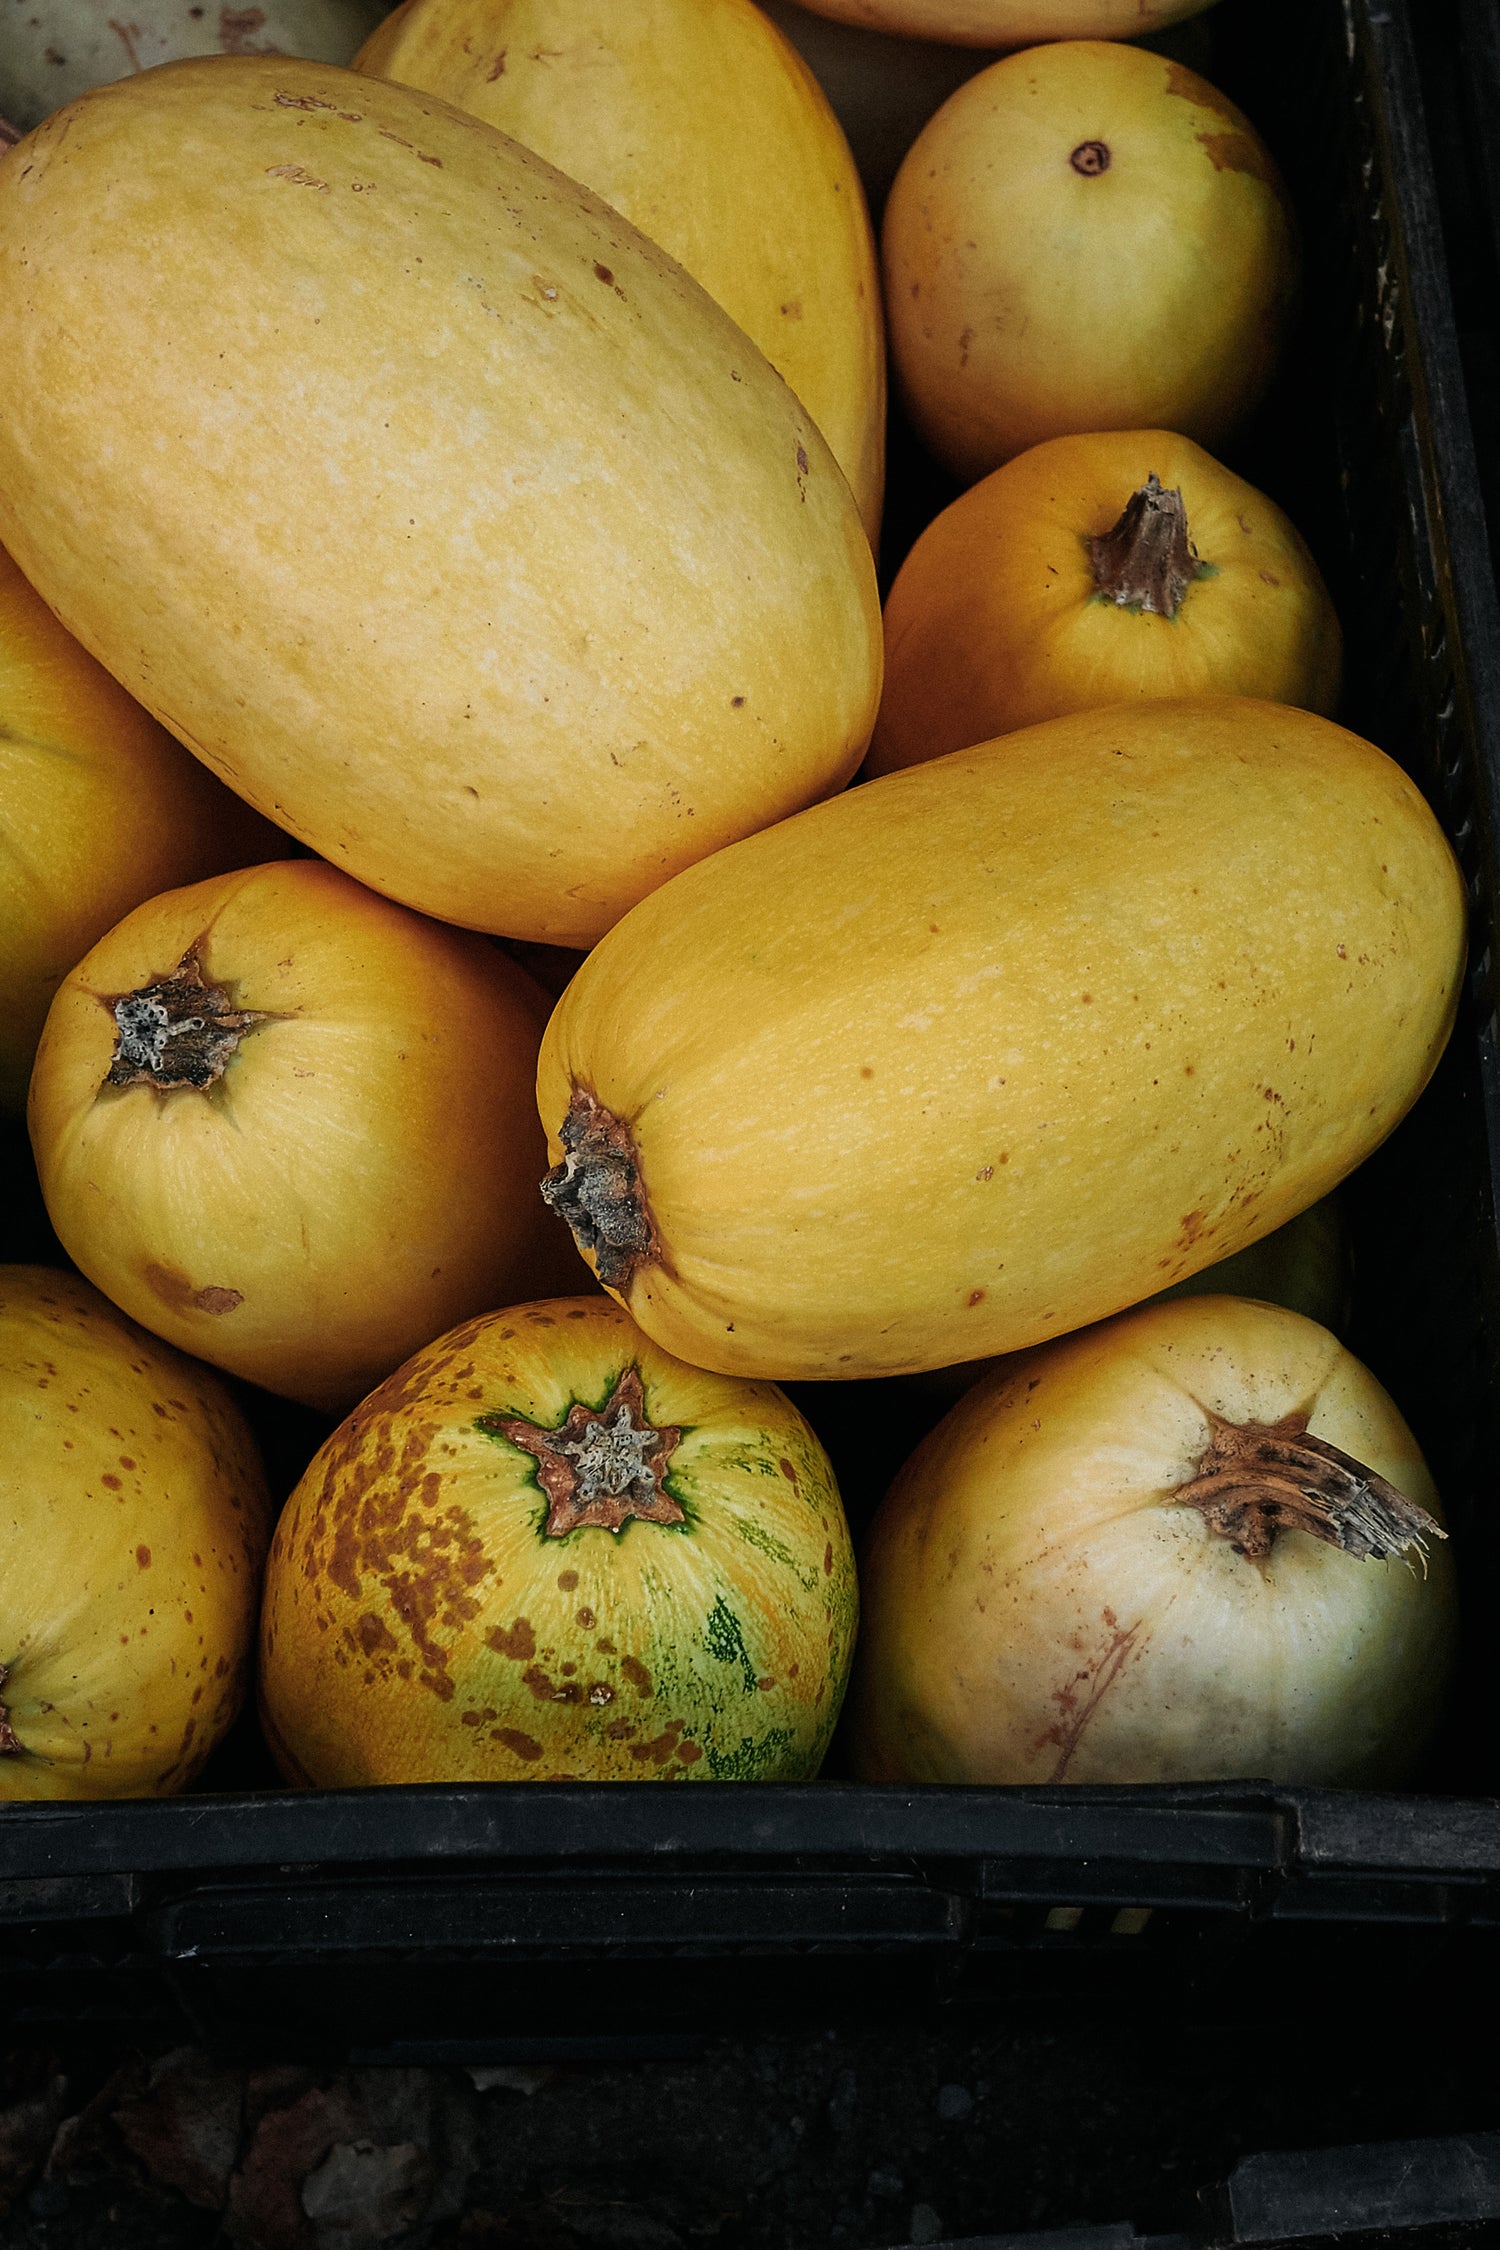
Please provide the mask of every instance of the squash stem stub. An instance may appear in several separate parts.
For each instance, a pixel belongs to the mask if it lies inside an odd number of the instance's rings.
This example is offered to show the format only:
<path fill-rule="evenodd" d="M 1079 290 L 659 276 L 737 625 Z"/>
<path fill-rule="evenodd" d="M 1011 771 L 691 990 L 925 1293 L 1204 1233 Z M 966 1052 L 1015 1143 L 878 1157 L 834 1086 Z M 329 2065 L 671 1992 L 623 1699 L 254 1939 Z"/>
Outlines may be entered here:
<path fill-rule="evenodd" d="M 1190 585 L 1206 571 L 1190 541 L 1181 490 L 1164 488 L 1153 471 L 1144 486 L 1134 492 L 1114 526 L 1107 533 L 1086 539 L 1098 592 L 1114 605 L 1175 619 Z"/>
<path fill-rule="evenodd" d="M 219 1079 L 245 1031 L 268 1019 L 263 1013 L 235 1008 L 226 989 L 205 980 L 196 948 L 190 949 L 170 975 L 154 983 L 106 1001 L 116 1024 L 116 1045 L 104 1083 L 112 1088 L 149 1084 L 164 1092 L 184 1088 L 203 1090 Z"/>
<path fill-rule="evenodd" d="M 1360 1558 L 1406 1557 L 1414 1548 L 1425 1564 L 1428 1541 L 1449 1536 L 1429 1513 L 1372 1470 L 1324 1440 L 1307 1434 L 1306 1416 L 1292 1414 L 1274 1424 L 1232 1423 L 1206 1409 L 1211 1436 L 1191 1479 L 1172 1495 L 1175 1504 L 1196 1506 L 1214 1533 L 1228 1540 L 1238 1554 L 1257 1559 L 1269 1553 L 1279 1530 L 1298 1529 Z"/>
<path fill-rule="evenodd" d="M 638 1368 L 626 1368 L 601 1408 L 575 1400 L 560 1427 L 550 1430 L 522 1418 L 482 1415 L 478 1426 L 504 1437 L 536 1459 L 538 1480 L 549 1503 L 543 1535 L 558 1539 L 583 1526 L 596 1526 L 618 1534 L 631 1519 L 674 1525 L 686 1522 L 684 1509 L 664 1485 L 665 1468 L 682 1434 L 680 1426 L 655 1426 L 646 1415 L 643 1384 Z"/>
<path fill-rule="evenodd" d="M 658 1257 L 659 1246 L 646 1202 L 634 1141 L 626 1124 L 584 1089 L 575 1087 L 559 1134 L 565 1158 L 547 1174 L 540 1189 L 549 1206 L 566 1220 L 580 1249 L 592 1257 L 600 1280 L 611 1288 L 626 1292 L 639 1266 Z"/>
<path fill-rule="evenodd" d="M 0 1755 L 15 1754 L 21 1751 L 22 1745 L 11 1724 L 9 1711 L 5 1704 L 0 1703 Z M 8 1667 L 0 1665 L 0 1691 L 4 1688 L 8 1675 Z"/>

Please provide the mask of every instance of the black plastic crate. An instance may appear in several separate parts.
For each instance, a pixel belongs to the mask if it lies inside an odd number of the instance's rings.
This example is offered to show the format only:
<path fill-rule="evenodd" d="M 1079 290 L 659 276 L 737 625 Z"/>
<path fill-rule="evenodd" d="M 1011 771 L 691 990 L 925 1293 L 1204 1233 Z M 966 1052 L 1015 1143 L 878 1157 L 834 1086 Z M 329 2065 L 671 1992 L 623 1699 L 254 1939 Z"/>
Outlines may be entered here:
<path fill-rule="evenodd" d="M 1500 1731 L 1484 1604 L 1500 1578 L 1500 1513 L 1494 1493 L 1500 1381 L 1500 1059 L 1493 959 L 1500 859 L 1500 627 L 1413 36 L 1403 0 L 1224 0 L 1191 30 L 1193 58 L 1249 111 L 1284 165 L 1306 237 L 1307 310 L 1280 389 L 1233 463 L 1285 504 L 1323 561 L 1346 627 L 1348 683 L 1343 717 L 1409 766 L 1453 836 L 1474 903 L 1469 995 L 1446 1061 L 1409 1120 L 1347 1186 L 1358 1282 L 1352 1344 L 1394 1394 L 1423 1443 L 1448 1504 L 1466 1599 L 1466 1651 L 1452 1729 L 1422 1792 L 1392 1797 L 1238 1784 L 1111 1789 L 876 1789 L 831 1779 L 798 1787 L 527 1784 L 293 1794 L 276 1788 L 248 1718 L 208 1770 L 205 1793 L 168 1802 L 7 1806 L 0 1818 L 0 2004 L 11 2037 L 127 2034 L 273 2053 L 298 2048 L 390 2056 L 551 2052 L 560 2039 L 636 2043 L 744 2021 L 955 2006 L 1106 2005 L 1148 1971 L 1157 2005 L 1276 2006 L 1266 1960 L 1295 1961 L 1303 1991 L 1385 2009 L 1454 1973 L 1500 1989 Z M 835 1456 L 857 1532 L 900 1457 L 861 1442 L 858 1385 L 797 1387 Z M 951 493 L 897 424 L 885 569 Z M 316 1418 L 261 1399 L 253 1413 L 287 1482 L 319 1436 Z M 20 1150 L 7 1255 L 46 1255 L 46 1227 Z M 903 1393 L 912 1443 L 933 1412 Z"/>
<path fill-rule="evenodd" d="M 1474 2250 L 1500 2240 L 1500 2134 L 1486 2133 L 1435 2139 L 1251 2155 L 1241 2160 L 1222 2184 L 1200 2192 L 1195 2223 L 1181 2233 L 1141 2234 L 1132 2223 L 1070 2227 L 1029 2234 L 970 2236 L 935 2242 L 931 2250 L 1240 2250 L 1293 2250 L 1293 2246 L 1340 2243 L 1364 2250 Z"/>

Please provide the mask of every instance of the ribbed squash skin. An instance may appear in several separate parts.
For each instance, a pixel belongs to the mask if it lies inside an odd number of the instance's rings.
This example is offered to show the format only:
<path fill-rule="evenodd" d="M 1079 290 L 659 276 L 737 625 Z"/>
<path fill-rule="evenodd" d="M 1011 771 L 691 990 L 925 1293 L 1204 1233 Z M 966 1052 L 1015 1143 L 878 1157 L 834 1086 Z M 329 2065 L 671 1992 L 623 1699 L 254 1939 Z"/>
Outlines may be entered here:
<path fill-rule="evenodd" d="M 0 1266 L 0 1641 L 5 1669 L 0 1696 L 20 1747 L 0 1756 L 0 1798 L 97 1798 L 172 1794 L 187 1787 L 235 1715 L 244 1695 L 270 1511 L 262 1467 L 244 1418 L 217 1376 L 146 1334 L 74 1274 L 39 1267 Z"/>
<path fill-rule="evenodd" d="M 1327 589 L 1300 533 L 1280 508 L 1189 440 L 1165 431 L 1106 432 L 1052 439 L 1025 452 L 962 494 L 927 527 L 904 561 L 885 604 L 887 655 L 881 708 L 866 765 L 877 774 L 1050 718 L 1135 697 L 1234 694 L 1299 705 L 1332 716 L 1341 677 L 1341 632 Z M 1189 538 L 1205 573 L 1189 585 L 1175 617 L 1117 605 L 1100 594 L 1087 541 L 1109 531 L 1151 475 L 1182 498 Z"/>
<path fill-rule="evenodd" d="M 586 185 L 679 261 L 755 341 L 809 410 L 849 479 L 873 544 L 880 526 L 884 441 L 884 349 L 878 271 L 863 191 L 846 140 L 816 80 L 783 33 L 745 0 L 405 0 L 355 57 L 356 69 L 430 92 L 497 127 Z"/>
<path fill-rule="evenodd" d="M 1436 1535 L 1421 1555 L 1358 1556 L 1302 1529 L 1279 1529 L 1266 1555 L 1244 1556 L 1180 1496 L 1209 1438 L 1209 1413 L 1241 1426 L 1306 1417 L 1309 1432 L 1374 1472 L 1443 1524 L 1431 1476 L 1408 1426 L 1374 1377 L 1320 1326 L 1282 1308 L 1213 1295 L 1145 1309 L 1027 1355 L 971 1391 L 906 1463 L 877 1515 L 862 1563 L 865 1616 L 850 1743 L 855 1772 L 878 1782 L 1105 1784 L 1257 1778 L 1308 1785 L 1391 1788 L 1405 1783 L 1434 1732 L 1452 1673 L 1457 1621 L 1452 1550 Z"/>
<path fill-rule="evenodd" d="M 0 1109 L 21 1112 L 37 1043 L 53 994 L 67 971 L 123 914 L 158 892 L 285 849 L 285 840 L 203 770 L 65 631 L 4 551 L 0 548 Z"/>
<path fill-rule="evenodd" d="M 0 171 L 0 536 L 72 631 L 191 748 L 261 809 L 372 887 L 442 918 L 535 940 L 584 946 L 662 879 L 717 847 L 842 786 L 862 756 L 879 691 L 879 613 L 871 555 L 849 487 L 807 413 L 746 337 L 679 267 L 593 196 L 487 126 L 413 90 L 299 61 L 224 58 L 174 64 L 89 95 L 48 121 Z"/>
<path fill-rule="evenodd" d="M 289 1777 L 331 1787 L 376 1782 L 507 1779 L 801 1779 L 816 1773 L 837 1717 L 852 1652 L 858 1598 L 851 1549 L 833 1472 L 813 1432 L 781 1391 L 703 1373 L 660 1352 L 609 1299 L 569 1298 L 524 1305 L 463 1325 L 415 1357 L 359 1407 L 316 1456 L 281 1517 L 266 1577 L 260 1680 L 266 1730 Z M 487 1424 L 514 1417 L 555 1430 L 577 1404 L 603 1408 L 626 1369 L 641 1377 L 646 1416 L 682 1430 L 665 1471 L 685 1522 L 626 1521 L 617 1533 L 596 1522 L 550 1537 L 534 1456 Z"/>
<path fill-rule="evenodd" d="M 954 473 L 969 483 L 1031 445 L 1056 436 L 1109 429 L 1171 428 L 1212 449 L 1241 426 L 1260 401 L 1278 363 L 1295 297 L 1298 257 L 1294 222 L 1278 172 L 1249 120 L 1197 73 L 1144 49 L 1097 39 L 1072 39 L 1007 56 L 978 73 L 950 97 L 908 150 L 884 210 L 881 253 L 894 371 L 921 436 Z"/>
<path fill-rule="evenodd" d="M 1463 883 L 1436 820 L 1411 782 L 1372 745 L 1303 711 L 1226 699 L 1138 704 L 1062 719 L 880 779 L 720 855 L 647 900 L 590 956 L 560 1002 L 542 1044 L 538 1097 L 555 1158 L 575 1086 L 624 1121 L 661 1253 L 637 1267 L 627 1290 L 633 1316 L 666 1348 L 705 1366 L 772 1377 L 860 1376 L 918 1370 L 1023 1347 L 1114 1312 L 1253 1241 L 1323 1195 L 1389 1132 L 1424 1086 L 1449 1034 L 1464 960 Z"/>

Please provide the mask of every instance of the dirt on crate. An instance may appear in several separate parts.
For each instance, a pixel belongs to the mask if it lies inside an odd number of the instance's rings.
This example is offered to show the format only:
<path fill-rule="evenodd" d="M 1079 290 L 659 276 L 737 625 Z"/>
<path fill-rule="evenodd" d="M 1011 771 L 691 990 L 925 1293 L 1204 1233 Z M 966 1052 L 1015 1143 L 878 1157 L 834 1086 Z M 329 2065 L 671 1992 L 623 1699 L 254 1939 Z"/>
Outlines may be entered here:
<path fill-rule="evenodd" d="M 1493 2128 L 1500 2110 L 1500 2064 L 1464 2068 L 1461 2043 L 1308 2023 L 1291 2044 L 1274 2029 L 1191 2027 L 1168 2017 L 994 2033 L 809 2033 L 714 2043 L 697 2056 L 619 2063 L 319 2070 L 299 2065 L 249 2067 L 188 2049 L 103 2063 L 43 2054 L 10 2056 L 0 2072 L 0 2250 L 343 2250 L 814 2250 L 852 2250 L 1128 2219 L 1144 2232 L 1191 2225 L 1197 2195 L 1248 2150 Z"/>

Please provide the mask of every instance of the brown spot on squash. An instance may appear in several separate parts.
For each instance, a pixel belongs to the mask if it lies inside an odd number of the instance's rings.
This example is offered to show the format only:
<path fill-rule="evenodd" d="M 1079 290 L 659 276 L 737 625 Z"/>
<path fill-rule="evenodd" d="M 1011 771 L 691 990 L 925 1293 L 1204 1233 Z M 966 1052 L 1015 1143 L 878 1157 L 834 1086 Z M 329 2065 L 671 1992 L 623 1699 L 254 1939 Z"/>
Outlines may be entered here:
<path fill-rule="evenodd" d="M 644 1742 L 630 1744 L 630 1755 L 635 1760 L 662 1766 L 677 1753 L 685 1722 L 679 1718 L 671 1721 L 661 1735 Z"/>
<path fill-rule="evenodd" d="M 471 1518 L 458 1505 L 443 1506 L 443 1476 L 427 1466 L 435 1432 L 424 1423 L 394 1419 L 420 1389 L 422 1377 L 402 1369 L 362 1403 L 328 1442 L 320 1457 L 321 1481 L 309 1500 L 304 1552 L 350 1600 L 368 1602 L 373 1583 L 385 1597 L 384 1609 L 394 1628 L 403 1628 L 422 1664 L 415 1677 L 445 1700 L 452 1690 L 447 1678 L 449 1650 L 437 1633 L 456 1634 L 479 1613 L 476 1589 L 492 1572 L 492 1565 Z M 465 1338 L 457 1332 L 450 1360 L 459 1358 Z"/>
<path fill-rule="evenodd" d="M 1277 183 L 1264 153 L 1250 135 L 1244 132 L 1227 131 L 1222 133 L 1199 133 L 1196 137 L 1204 147 L 1215 169 L 1243 172 L 1274 187 Z"/>
<path fill-rule="evenodd" d="M 528 1662 L 535 1656 L 537 1644 L 532 1626 L 526 1617 L 518 1617 L 509 1628 L 496 1627 L 486 1635 L 486 1645 L 499 1654 L 514 1661 Z"/>
<path fill-rule="evenodd" d="M 144 1278 L 155 1296 L 172 1311 L 183 1312 L 194 1310 L 214 1316 L 234 1311 L 244 1300 L 241 1292 L 222 1285 L 207 1285 L 197 1289 L 187 1277 L 174 1269 L 155 1262 L 144 1267 Z"/>
<path fill-rule="evenodd" d="M 654 1694 L 654 1685 L 651 1673 L 645 1665 L 632 1655 L 628 1655 L 621 1659 L 620 1669 L 625 1678 L 642 1698 L 651 1698 Z"/>
<path fill-rule="evenodd" d="M 542 1745 L 528 1734 L 513 1728 L 495 1729 L 495 1738 L 512 1751 L 517 1757 L 526 1762 L 533 1762 L 542 1756 Z"/>
<path fill-rule="evenodd" d="M 142 1543 L 135 1550 L 137 1564 L 139 1569 L 144 1570 L 151 1567 L 152 1557 L 150 1547 Z"/>
<path fill-rule="evenodd" d="M 399 1645 L 383 1619 L 373 1613 L 364 1613 L 356 1620 L 355 1630 L 360 1646 L 367 1657 L 379 1652 L 394 1652 Z"/>

